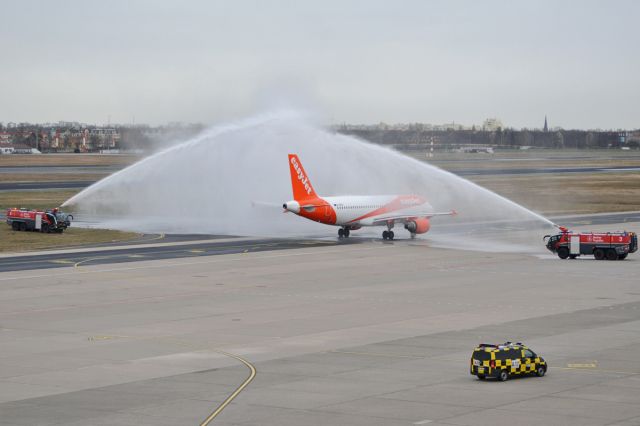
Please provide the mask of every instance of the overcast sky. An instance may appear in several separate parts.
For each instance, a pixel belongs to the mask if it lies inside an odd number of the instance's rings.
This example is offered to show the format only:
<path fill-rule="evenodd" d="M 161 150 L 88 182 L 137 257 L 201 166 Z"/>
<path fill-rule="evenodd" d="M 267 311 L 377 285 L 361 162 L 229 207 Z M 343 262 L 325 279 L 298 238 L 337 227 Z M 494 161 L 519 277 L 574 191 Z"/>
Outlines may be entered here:
<path fill-rule="evenodd" d="M 350 1 L 346 0 L 298 1 L 63 1 L 3 1 L 0 31 L 0 122 L 69 120 L 100 124 L 108 122 L 157 124 L 172 121 L 216 123 L 283 105 L 306 107 L 319 113 L 328 122 L 374 123 L 379 122 L 480 123 L 487 117 L 499 117 L 507 127 L 541 127 L 546 113 L 551 126 L 570 128 L 640 128 L 640 1 L 477 1 Z"/>

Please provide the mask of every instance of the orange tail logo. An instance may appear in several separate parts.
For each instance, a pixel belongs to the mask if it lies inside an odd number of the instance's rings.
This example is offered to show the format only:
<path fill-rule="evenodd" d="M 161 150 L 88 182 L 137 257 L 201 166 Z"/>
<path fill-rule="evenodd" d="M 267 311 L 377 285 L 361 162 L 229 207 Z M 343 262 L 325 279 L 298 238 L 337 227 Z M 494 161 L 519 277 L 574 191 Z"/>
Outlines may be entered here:
<path fill-rule="evenodd" d="M 293 154 L 288 154 L 291 177 L 294 200 L 301 200 L 309 198 L 317 198 L 316 194 L 306 173 L 297 155 Z"/>

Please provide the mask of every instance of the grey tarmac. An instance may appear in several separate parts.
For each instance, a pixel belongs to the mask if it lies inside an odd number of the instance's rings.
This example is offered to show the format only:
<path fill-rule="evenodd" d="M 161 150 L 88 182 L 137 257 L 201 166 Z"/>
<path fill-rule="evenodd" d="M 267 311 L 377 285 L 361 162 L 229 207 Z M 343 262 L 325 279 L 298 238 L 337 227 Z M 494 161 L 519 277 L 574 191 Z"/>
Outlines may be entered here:
<path fill-rule="evenodd" d="M 561 260 L 542 251 L 536 255 L 439 249 L 417 241 L 398 240 L 390 244 L 369 240 L 354 244 L 232 254 L 5 272 L 0 273 L 0 425 L 199 425 L 248 376 L 247 367 L 219 352 L 223 351 L 243 357 L 256 367 L 257 377 L 210 423 L 214 425 L 510 425 L 516 424 L 631 425 L 640 423 L 640 289 L 637 278 L 640 264 L 637 253 L 624 261 Z M 513 379 L 503 383 L 477 380 L 468 373 L 470 352 L 479 342 L 523 341 L 545 357 L 551 366 L 546 377 Z M 639 222 L 625 222 L 625 229 L 640 232 Z"/>

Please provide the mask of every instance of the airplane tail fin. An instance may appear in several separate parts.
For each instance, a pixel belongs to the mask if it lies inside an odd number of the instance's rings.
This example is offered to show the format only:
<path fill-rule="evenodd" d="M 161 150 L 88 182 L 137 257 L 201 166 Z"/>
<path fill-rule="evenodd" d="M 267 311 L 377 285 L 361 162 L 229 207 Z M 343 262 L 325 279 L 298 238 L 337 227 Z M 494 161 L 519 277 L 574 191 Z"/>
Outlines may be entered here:
<path fill-rule="evenodd" d="M 312 198 L 316 198 L 317 196 L 305 171 L 297 155 L 295 154 L 288 154 L 293 193 L 294 200 L 302 200 Z"/>

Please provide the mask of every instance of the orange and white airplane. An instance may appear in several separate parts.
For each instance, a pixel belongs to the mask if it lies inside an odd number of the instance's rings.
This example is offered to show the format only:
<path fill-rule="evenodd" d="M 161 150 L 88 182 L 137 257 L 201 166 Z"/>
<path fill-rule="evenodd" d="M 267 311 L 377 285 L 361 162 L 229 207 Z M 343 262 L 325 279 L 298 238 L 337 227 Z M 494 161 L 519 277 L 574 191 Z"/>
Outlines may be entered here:
<path fill-rule="evenodd" d="M 350 231 L 359 229 L 364 226 L 384 226 L 388 229 L 382 232 L 383 239 L 394 240 L 393 226 L 398 223 L 404 225 L 405 229 L 409 231 L 412 239 L 417 234 L 426 233 L 430 228 L 430 218 L 435 216 L 450 215 L 456 215 L 455 210 L 444 213 L 436 213 L 426 199 L 417 195 L 344 196 L 337 196 L 321 197 L 317 195 L 297 155 L 288 154 L 294 200 L 282 204 L 285 210 L 314 221 L 330 225 L 339 226 L 338 235 L 341 239 L 349 237 Z"/>

